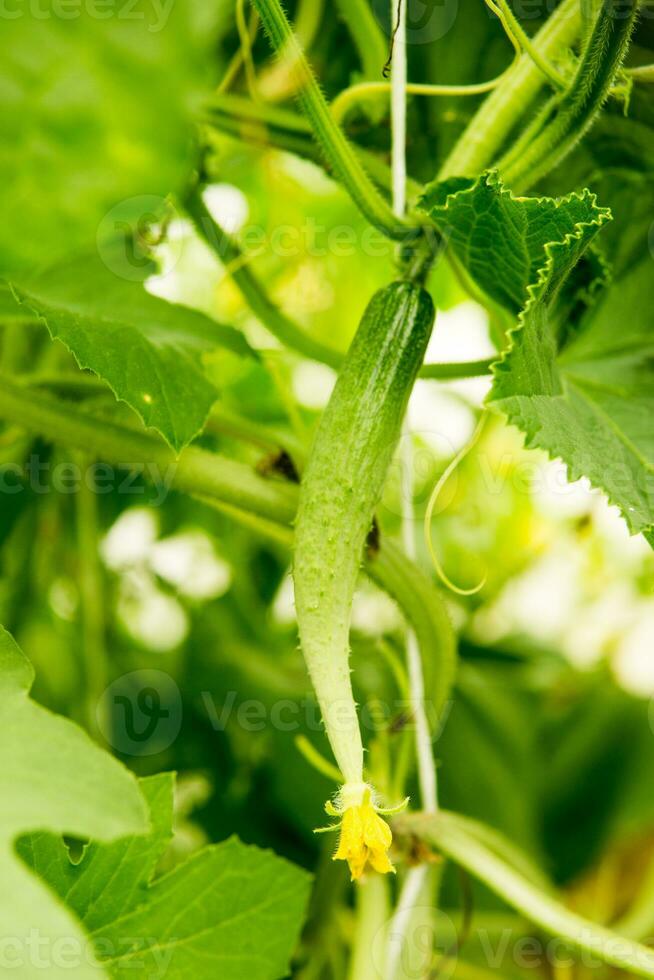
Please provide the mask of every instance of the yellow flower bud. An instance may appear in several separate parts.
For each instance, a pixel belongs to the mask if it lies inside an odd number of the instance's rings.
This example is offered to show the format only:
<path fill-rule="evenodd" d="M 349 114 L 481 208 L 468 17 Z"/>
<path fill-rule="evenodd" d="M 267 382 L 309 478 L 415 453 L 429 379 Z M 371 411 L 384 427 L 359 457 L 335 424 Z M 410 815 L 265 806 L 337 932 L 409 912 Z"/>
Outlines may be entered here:
<path fill-rule="evenodd" d="M 387 853 L 392 843 L 392 832 L 387 823 L 377 814 L 368 794 L 362 803 L 346 808 L 342 817 L 339 845 L 333 860 L 347 860 L 353 880 L 360 878 L 368 865 L 374 870 L 380 873 L 395 872 Z"/>

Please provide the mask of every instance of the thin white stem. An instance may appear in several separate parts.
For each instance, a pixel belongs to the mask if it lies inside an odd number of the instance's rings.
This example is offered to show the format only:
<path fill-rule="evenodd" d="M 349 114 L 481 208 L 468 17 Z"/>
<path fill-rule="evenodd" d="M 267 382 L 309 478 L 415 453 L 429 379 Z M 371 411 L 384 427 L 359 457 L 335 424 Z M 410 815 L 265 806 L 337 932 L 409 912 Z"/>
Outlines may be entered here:
<path fill-rule="evenodd" d="M 391 22 L 397 24 L 394 41 L 391 80 L 392 164 L 393 211 L 397 216 L 403 217 L 406 205 L 406 94 L 407 72 L 406 33 L 406 8 L 408 0 L 391 0 Z M 424 681 L 420 654 L 415 635 L 410 629 L 407 634 L 407 655 L 410 690 L 415 722 L 417 760 L 423 810 L 434 813 L 437 808 L 436 770 L 429 730 L 424 707 Z M 402 531 L 404 548 L 408 558 L 416 558 L 413 471 L 413 458 L 409 412 L 407 412 L 402 443 L 403 458 L 402 463 Z"/>
<path fill-rule="evenodd" d="M 392 182 L 393 212 L 402 218 L 406 208 L 406 95 L 407 73 L 406 36 L 406 7 L 408 0 L 391 0 L 391 24 L 397 22 L 392 57 L 391 80 Z"/>
<path fill-rule="evenodd" d="M 422 807 L 425 812 L 434 813 L 438 808 L 436 768 L 429 728 L 425 710 L 425 698 L 424 679 L 420 651 L 414 632 L 408 629 L 407 636 L 407 662 L 411 705 L 413 710 L 418 773 L 422 802 Z M 414 499 L 413 458 L 410 419 L 410 409 L 405 419 L 402 443 L 402 530 L 404 551 L 410 559 L 415 560 L 416 556 Z"/>
<path fill-rule="evenodd" d="M 411 923 L 417 906 L 419 906 L 430 870 L 429 866 L 423 864 L 413 868 L 407 873 L 394 914 L 387 939 L 387 951 L 385 967 L 386 971 L 386 980 L 397 980 L 401 966 L 401 960 Z"/>
<path fill-rule="evenodd" d="M 406 95 L 407 71 L 406 44 L 406 0 L 392 0 L 391 7 L 392 23 L 397 13 L 395 5 L 398 1 L 400 6 L 393 55 L 391 85 L 392 161 L 393 210 L 396 215 L 403 216 L 406 205 Z M 437 809 L 436 769 L 424 704 L 424 681 L 420 652 L 414 632 L 407 630 L 407 659 L 410 695 L 414 716 L 417 763 L 423 810 L 434 813 Z M 399 974 L 402 952 L 407 941 L 411 942 L 411 923 L 425 890 L 429 870 L 425 865 L 409 869 L 404 881 L 388 934 L 385 970 L 386 980 L 394 980 Z M 416 559 L 414 496 L 414 466 L 409 409 L 407 411 L 401 443 L 402 503 L 402 534 L 404 550 L 409 558 Z"/>

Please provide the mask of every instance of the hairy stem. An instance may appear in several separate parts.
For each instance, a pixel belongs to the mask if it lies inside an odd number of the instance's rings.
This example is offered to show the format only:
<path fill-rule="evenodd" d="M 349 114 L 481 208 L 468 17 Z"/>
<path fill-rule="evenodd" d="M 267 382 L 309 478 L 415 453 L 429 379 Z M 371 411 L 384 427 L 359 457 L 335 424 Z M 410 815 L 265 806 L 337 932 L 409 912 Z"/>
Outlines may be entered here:
<path fill-rule="evenodd" d="M 278 0 L 253 0 L 273 46 L 277 54 L 293 52 L 293 69 L 297 76 L 296 87 L 300 104 L 312 127 L 314 135 L 331 167 L 365 217 L 388 237 L 399 240 L 405 240 L 420 234 L 420 221 L 416 218 L 410 220 L 398 219 L 370 180 L 353 149 L 332 117 L 327 103 Z"/>
<path fill-rule="evenodd" d="M 489 166 L 517 121 L 525 114 L 546 82 L 545 76 L 529 54 L 525 53 L 499 86 L 487 98 L 470 122 L 440 170 L 439 179 L 445 179 L 451 176 L 476 176 Z M 542 57 L 550 61 L 575 42 L 582 28 L 581 0 L 564 0 L 531 41 Z"/>
<path fill-rule="evenodd" d="M 635 22 L 638 4 L 637 0 L 604 0 L 600 11 L 583 53 L 578 69 L 568 91 L 562 95 L 552 97 L 497 165 L 505 180 L 516 190 L 522 191 L 531 186 L 561 162 L 591 126 L 608 95 L 626 54 Z"/>

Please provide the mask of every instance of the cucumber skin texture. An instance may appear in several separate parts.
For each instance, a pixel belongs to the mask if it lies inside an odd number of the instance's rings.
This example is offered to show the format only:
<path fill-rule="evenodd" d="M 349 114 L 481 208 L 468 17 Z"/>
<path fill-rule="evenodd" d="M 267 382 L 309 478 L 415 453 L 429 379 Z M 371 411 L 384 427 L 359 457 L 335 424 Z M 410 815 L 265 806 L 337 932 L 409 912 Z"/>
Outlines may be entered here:
<path fill-rule="evenodd" d="M 302 482 L 296 522 L 294 562 L 295 599 L 301 646 L 318 700 L 332 750 L 346 782 L 362 782 L 363 749 L 349 671 L 349 633 L 352 602 L 365 542 L 399 437 L 410 392 L 423 361 L 435 317 L 432 299 L 422 287 L 401 280 L 379 290 L 372 298 L 361 321 L 316 434 L 313 448 Z"/>

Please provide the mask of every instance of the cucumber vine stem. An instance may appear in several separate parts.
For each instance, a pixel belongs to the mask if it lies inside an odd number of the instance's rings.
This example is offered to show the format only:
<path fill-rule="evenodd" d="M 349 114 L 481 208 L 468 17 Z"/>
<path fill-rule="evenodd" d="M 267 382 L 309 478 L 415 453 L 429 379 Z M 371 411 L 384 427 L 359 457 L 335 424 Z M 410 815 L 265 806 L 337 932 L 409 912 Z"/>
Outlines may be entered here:
<path fill-rule="evenodd" d="M 253 0 L 275 51 L 279 53 L 293 53 L 293 70 L 297 76 L 297 98 L 312 127 L 315 137 L 334 172 L 339 178 L 355 203 L 370 222 L 390 238 L 401 241 L 421 235 L 421 221 L 417 216 L 409 220 L 399 220 L 367 175 L 358 157 L 331 115 L 328 105 L 298 41 L 278 0 Z"/>
<path fill-rule="evenodd" d="M 554 88 L 558 90 L 565 90 L 567 84 L 565 79 L 541 52 L 538 47 L 526 33 L 515 16 L 507 0 L 486 0 L 489 7 L 496 13 L 508 35 L 516 47 L 519 55 L 522 51 L 527 54 Z"/>
<path fill-rule="evenodd" d="M 526 113 L 546 81 L 541 70 L 533 61 L 529 54 L 525 53 L 503 81 L 487 98 L 476 113 L 440 169 L 439 180 L 454 176 L 476 176 L 489 166 L 518 120 Z M 556 58 L 564 48 L 574 43 L 582 29 L 581 3 L 577 0 L 563 0 L 531 41 L 534 47 L 546 59 Z"/>
<path fill-rule="evenodd" d="M 608 95 L 626 54 L 637 14 L 638 0 L 604 0 L 584 50 L 574 78 L 566 92 L 552 97 L 497 163 L 497 168 L 508 183 L 516 190 L 526 190 L 553 169 L 572 149 L 592 124 Z"/>
<path fill-rule="evenodd" d="M 0 416 L 62 445 L 78 449 L 126 469 L 149 467 L 151 475 L 185 492 L 215 496 L 229 504 L 249 509 L 260 518 L 289 521 L 294 517 L 296 495 L 291 486 L 259 477 L 247 465 L 193 446 L 184 449 L 178 456 L 160 439 L 141 430 L 130 429 L 96 418 L 13 382 L 3 375 L 0 386 Z"/>
<path fill-rule="evenodd" d="M 293 53 L 289 52 L 274 63 L 263 68 L 260 72 L 258 80 L 258 90 L 265 101 L 280 101 L 291 97 L 296 93 L 297 75 L 293 70 Z M 306 51 L 310 49 L 320 28 L 324 12 L 325 0 L 299 0 L 296 6 L 293 26 L 293 30 L 303 50 Z"/>
<path fill-rule="evenodd" d="M 284 150 L 309 160 L 323 167 L 330 176 L 335 177 L 312 136 L 311 127 L 303 116 L 281 107 L 254 102 L 246 97 L 230 94 L 214 94 L 206 103 L 202 121 L 210 127 L 235 139 L 259 146 Z M 366 171 L 375 184 L 385 191 L 390 191 L 391 185 L 390 167 L 372 151 L 353 143 L 352 147 Z M 417 181 L 408 179 L 408 187 L 412 201 L 417 199 L 423 188 Z"/>

